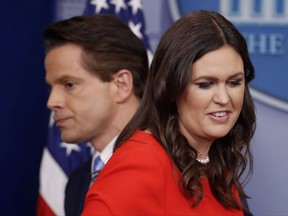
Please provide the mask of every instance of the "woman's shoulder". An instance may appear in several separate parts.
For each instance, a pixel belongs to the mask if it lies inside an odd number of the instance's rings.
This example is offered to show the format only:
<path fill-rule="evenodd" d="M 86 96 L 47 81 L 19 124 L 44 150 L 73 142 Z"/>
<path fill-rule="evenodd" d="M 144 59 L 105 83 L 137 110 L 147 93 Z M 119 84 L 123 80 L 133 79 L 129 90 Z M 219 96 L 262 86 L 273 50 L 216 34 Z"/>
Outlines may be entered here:
<path fill-rule="evenodd" d="M 152 145 L 157 144 L 157 146 L 160 145 L 159 140 L 158 142 L 154 135 L 153 136 L 150 132 L 146 131 L 137 130 L 129 139 L 124 142 L 124 144 L 131 143 L 148 144 Z"/>
<path fill-rule="evenodd" d="M 160 143 L 152 134 L 147 132 L 138 130 L 128 139 L 126 140 L 120 148 L 121 149 L 122 147 L 122 151 L 129 151 L 133 150 L 134 153 L 142 153 L 148 151 L 149 151 L 150 154 L 162 154 L 166 155 L 166 152 Z"/>
<path fill-rule="evenodd" d="M 150 164 L 155 165 L 155 163 L 159 164 L 159 162 L 163 164 L 167 164 L 167 163 L 171 164 L 171 161 L 169 156 L 160 143 L 151 133 L 149 133 L 142 131 L 137 131 L 116 150 L 113 155 L 113 158 L 118 160 L 127 161 L 132 161 L 141 163 L 142 162 L 146 164 L 146 165 Z"/>

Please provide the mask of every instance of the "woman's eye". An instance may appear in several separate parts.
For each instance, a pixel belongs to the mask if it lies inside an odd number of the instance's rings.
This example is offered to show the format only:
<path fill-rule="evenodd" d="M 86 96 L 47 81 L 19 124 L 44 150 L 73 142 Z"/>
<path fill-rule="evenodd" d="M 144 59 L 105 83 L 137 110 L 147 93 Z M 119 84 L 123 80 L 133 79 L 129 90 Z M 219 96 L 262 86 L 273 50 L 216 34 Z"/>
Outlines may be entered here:
<path fill-rule="evenodd" d="M 228 81 L 228 85 L 232 86 L 230 87 L 238 86 L 242 84 L 242 80 L 238 79 L 236 80 L 232 80 Z"/>
<path fill-rule="evenodd" d="M 206 89 L 210 88 L 213 84 L 213 82 L 202 82 L 200 83 L 196 83 L 196 85 L 200 88 Z"/>

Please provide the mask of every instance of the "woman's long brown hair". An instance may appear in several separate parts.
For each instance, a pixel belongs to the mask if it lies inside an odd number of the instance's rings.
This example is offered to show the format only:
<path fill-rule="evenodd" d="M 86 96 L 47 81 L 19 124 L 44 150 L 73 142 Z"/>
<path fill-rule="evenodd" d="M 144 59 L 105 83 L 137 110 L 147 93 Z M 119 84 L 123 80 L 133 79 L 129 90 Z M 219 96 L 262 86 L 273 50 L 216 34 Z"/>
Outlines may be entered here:
<path fill-rule="evenodd" d="M 247 177 L 252 174 L 252 156 L 250 148 L 251 139 L 254 133 L 256 120 L 253 101 L 247 84 L 254 78 L 254 69 L 249 57 L 245 40 L 239 32 L 228 20 L 218 13 L 209 11 L 201 10 L 203 11 L 193 12 L 181 18 L 172 25 L 162 37 L 155 53 L 153 61 L 148 75 L 148 79 L 142 102 L 138 110 L 132 119 L 120 135 L 116 143 L 115 151 L 138 129 L 143 130 L 149 128 L 151 132 L 160 143 L 174 162 L 182 174 L 180 188 L 183 192 L 185 196 L 193 201 L 193 206 L 198 205 L 203 196 L 203 190 L 200 179 L 204 171 L 208 178 L 212 193 L 219 202 L 227 209 L 241 209 L 241 205 L 234 196 L 232 189 L 237 190 L 241 196 L 246 196 L 242 188 L 240 178 L 244 173 L 245 168 L 248 167 Z M 242 110 L 238 119 L 233 127 L 227 135 L 214 141 L 209 151 L 210 163 L 206 166 L 201 164 L 196 161 L 197 152 L 188 142 L 179 129 L 178 116 L 178 112 L 176 104 L 176 99 L 188 84 L 191 76 L 192 64 L 207 53 L 220 48 L 225 45 L 232 47 L 241 57 L 243 61 L 245 74 L 245 90 Z"/>

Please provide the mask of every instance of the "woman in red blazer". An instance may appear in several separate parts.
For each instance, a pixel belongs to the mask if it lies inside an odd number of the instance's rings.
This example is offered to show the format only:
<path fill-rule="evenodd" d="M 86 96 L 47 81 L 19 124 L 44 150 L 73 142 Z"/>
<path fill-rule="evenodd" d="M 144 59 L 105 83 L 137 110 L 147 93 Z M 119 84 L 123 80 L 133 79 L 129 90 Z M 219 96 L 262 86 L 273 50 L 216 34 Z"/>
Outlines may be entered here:
<path fill-rule="evenodd" d="M 234 215 L 243 215 L 243 207 L 239 199 L 239 195 L 246 196 L 239 180 L 252 158 L 250 147 L 250 141 L 254 133 L 256 120 L 252 98 L 249 91 L 248 84 L 254 77 L 254 69 L 249 57 L 245 40 L 235 27 L 220 14 L 203 10 L 191 13 L 181 18 L 172 25 L 163 36 L 158 46 L 152 63 L 144 96 L 140 108 L 120 135 L 115 146 L 114 153 L 88 192 L 82 216 L 103 215 Z"/>

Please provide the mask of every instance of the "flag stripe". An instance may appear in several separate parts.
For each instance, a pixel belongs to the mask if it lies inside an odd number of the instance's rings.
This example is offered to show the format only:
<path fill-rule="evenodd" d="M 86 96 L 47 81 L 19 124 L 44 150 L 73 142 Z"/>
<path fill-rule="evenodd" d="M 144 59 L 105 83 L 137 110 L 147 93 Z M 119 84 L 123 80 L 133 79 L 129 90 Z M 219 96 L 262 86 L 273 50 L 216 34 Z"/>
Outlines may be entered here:
<path fill-rule="evenodd" d="M 43 152 L 43 157 L 40 169 L 40 185 L 44 186 L 40 188 L 40 194 L 46 202 L 46 204 L 52 208 L 56 215 L 64 215 L 64 199 L 65 189 L 67 182 L 68 179 L 66 175 L 50 153 L 46 147 Z M 56 192 L 57 196 L 54 196 Z"/>
<path fill-rule="evenodd" d="M 37 206 L 38 205 L 37 211 L 37 215 L 46 216 L 56 216 L 54 212 L 52 210 L 48 205 L 44 199 L 43 199 L 41 195 L 39 195 L 38 198 Z"/>

